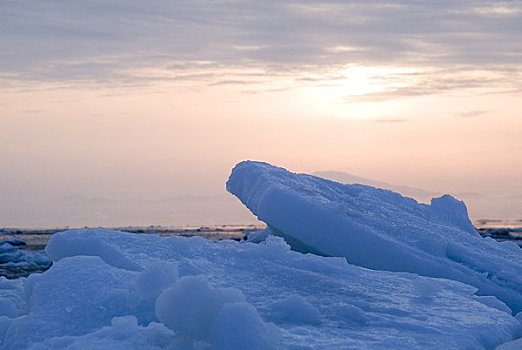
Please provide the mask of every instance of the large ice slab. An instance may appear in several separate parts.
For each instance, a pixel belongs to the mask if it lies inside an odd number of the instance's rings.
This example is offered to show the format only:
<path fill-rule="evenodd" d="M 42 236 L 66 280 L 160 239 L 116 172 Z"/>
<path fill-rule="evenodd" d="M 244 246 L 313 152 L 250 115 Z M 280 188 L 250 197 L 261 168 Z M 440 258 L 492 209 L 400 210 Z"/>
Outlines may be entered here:
<path fill-rule="evenodd" d="M 520 322 L 507 311 L 505 306 L 494 298 L 475 296 L 475 288 L 455 281 L 427 278 L 412 274 L 370 270 L 348 264 L 344 258 L 326 257 L 295 252 L 279 237 L 269 237 L 264 243 L 212 242 L 202 238 L 161 237 L 150 235 L 138 235 L 106 230 L 72 230 L 54 235 L 46 251 L 55 262 L 48 271 L 18 280 L 0 279 L 0 347 L 7 350 L 112 349 L 365 349 L 438 349 L 445 348 L 468 349 L 492 348 L 515 338 L 521 330 Z"/>
<path fill-rule="evenodd" d="M 292 173 L 284 169 L 260 162 L 246 161 L 236 165 L 227 183 L 227 189 L 236 196 L 262 221 L 266 223 L 274 234 L 283 236 L 294 249 L 323 255 L 345 257 L 350 263 L 374 269 L 417 273 L 426 276 L 448 278 L 478 287 L 480 295 L 493 295 L 508 304 L 514 313 L 522 311 L 522 251 L 513 243 L 499 243 L 487 238 L 480 237 L 471 224 L 464 203 L 448 195 L 432 199 L 431 205 L 421 204 L 412 199 L 390 191 L 357 184 L 346 185 L 309 175 Z"/>

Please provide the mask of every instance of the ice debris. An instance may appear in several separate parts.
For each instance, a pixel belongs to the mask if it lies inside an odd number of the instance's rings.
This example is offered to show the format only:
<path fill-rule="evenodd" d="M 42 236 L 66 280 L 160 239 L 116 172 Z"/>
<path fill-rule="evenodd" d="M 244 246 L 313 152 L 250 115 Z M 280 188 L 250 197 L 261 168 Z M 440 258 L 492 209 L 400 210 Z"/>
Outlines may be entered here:
<path fill-rule="evenodd" d="M 32 273 L 45 271 L 51 264 L 51 260 L 44 254 L 40 252 L 26 250 L 27 245 L 23 240 L 12 238 L 10 239 L 0 240 L 0 275 L 9 278 L 13 278 L 30 275 Z"/>
<path fill-rule="evenodd" d="M 292 251 L 282 238 L 270 236 L 263 243 L 213 242 L 202 238 L 162 237 L 151 235 L 135 235 L 116 231 L 96 230 L 72 230 L 55 234 L 46 249 L 53 258 L 53 266 L 46 272 L 15 280 L 0 279 L 0 348 L 9 350 L 108 349 L 312 349 L 353 348 L 391 349 L 490 348 L 517 338 L 521 330 L 521 323 L 497 303 L 476 297 L 476 288 L 455 281 L 429 278 L 411 274 L 372 270 L 348 264 L 344 258 L 326 257 Z M 108 259 L 107 251 L 114 252 L 117 259 Z"/>

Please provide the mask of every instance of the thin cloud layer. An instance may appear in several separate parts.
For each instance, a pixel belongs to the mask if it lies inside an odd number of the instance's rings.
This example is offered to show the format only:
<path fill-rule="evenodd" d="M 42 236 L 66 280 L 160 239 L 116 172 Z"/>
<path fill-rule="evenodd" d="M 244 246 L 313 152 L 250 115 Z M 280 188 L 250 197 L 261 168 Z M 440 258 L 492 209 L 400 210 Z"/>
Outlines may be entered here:
<path fill-rule="evenodd" d="M 377 119 L 376 122 L 379 123 L 402 123 L 410 121 L 408 119 L 396 118 L 389 118 L 387 119 Z"/>
<path fill-rule="evenodd" d="M 443 67 L 459 65 L 460 69 L 511 70 L 520 65 L 522 54 L 522 6 L 520 2 L 496 1 L 371 1 L 175 1 L 159 0 L 147 1 L 99 0 L 66 2 L 55 0 L 28 1 L 1 1 L 0 9 L 0 79 L 4 81 L 81 81 L 124 83 L 168 79 L 185 79 L 186 71 L 206 65 L 213 68 L 260 68 L 280 74 L 351 64 Z M 167 76 L 135 73 L 151 69 L 171 73 Z M 209 82 L 232 80 L 239 84 L 239 80 L 227 78 Z M 436 86 L 428 89 L 442 89 Z"/>
<path fill-rule="evenodd" d="M 462 118 L 473 118 L 480 117 L 486 115 L 490 113 L 489 111 L 479 110 L 469 110 L 471 111 L 460 112 L 462 113 L 457 113 L 456 116 L 458 116 Z"/>

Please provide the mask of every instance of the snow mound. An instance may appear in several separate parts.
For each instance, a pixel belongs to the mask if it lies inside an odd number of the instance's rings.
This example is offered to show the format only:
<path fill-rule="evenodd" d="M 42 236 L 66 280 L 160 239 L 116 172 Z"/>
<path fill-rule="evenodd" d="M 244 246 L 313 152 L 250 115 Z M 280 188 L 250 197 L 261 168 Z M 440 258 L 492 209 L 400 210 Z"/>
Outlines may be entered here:
<path fill-rule="evenodd" d="M 178 270 L 176 266 L 163 261 L 159 261 L 153 263 L 145 268 L 145 269 L 136 276 L 135 288 L 141 299 L 157 298 L 164 289 L 175 283 L 178 277 Z"/>
<path fill-rule="evenodd" d="M 78 350 L 98 350 L 102 349 L 121 350 L 157 350 L 164 349 L 177 343 L 174 332 L 168 329 L 163 325 L 153 322 L 145 327 L 139 325 L 135 317 L 131 316 L 125 316 L 123 317 L 114 317 L 109 325 L 103 327 L 91 333 L 79 336 L 68 336 L 45 339 L 43 342 L 34 344 L 29 348 L 32 350 L 53 350 L 57 349 Z M 183 349 L 179 346 L 170 348 L 177 349 Z"/>
<path fill-rule="evenodd" d="M 460 348 L 491 348 L 513 340 L 521 330 L 520 322 L 500 307 L 501 302 L 476 298 L 476 288 L 454 281 L 430 278 L 404 273 L 370 270 L 348 264 L 344 258 L 324 257 L 292 251 L 282 238 L 272 236 L 258 244 L 229 241 L 213 242 L 201 238 L 163 237 L 152 235 L 134 235 L 108 230 L 72 230 L 56 234 L 50 241 L 49 250 L 56 253 L 53 265 L 46 272 L 15 280 L 0 279 L 0 348 L 9 350 L 108 349 L 287 349 L 379 348 L 422 349 Z M 107 255 L 107 250 L 118 251 L 117 260 L 111 260 Z"/>
<path fill-rule="evenodd" d="M 205 277 L 201 276 L 186 276 L 179 279 L 174 286 L 164 291 L 159 297 L 156 302 L 156 314 L 159 320 L 168 327 L 194 339 L 203 340 L 209 339 L 212 327 L 222 308 L 226 303 L 241 302 L 246 299 L 240 290 L 229 288 L 213 288 L 209 287 Z"/>
<path fill-rule="evenodd" d="M 294 294 L 287 297 L 282 301 L 274 305 L 274 314 L 278 317 L 281 322 L 288 322 L 300 324 L 319 324 L 321 315 L 319 310 L 315 307 L 307 302 L 300 296 L 296 294 Z"/>
<path fill-rule="evenodd" d="M 66 257 L 78 255 L 94 256 L 98 256 L 105 262 L 115 267 L 131 270 L 140 270 L 137 265 L 122 254 L 117 246 L 108 242 L 94 238 L 89 235 L 81 235 L 82 233 L 87 232 L 87 229 L 74 230 L 80 234 L 72 242 L 61 242 L 69 240 L 69 236 L 65 235 L 53 235 L 54 239 L 50 241 L 45 250 L 47 255 L 54 261 L 57 261 Z M 67 250 L 62 249 L 67 245 Z"/>
<path fill-rule="evenodd" d="M 212 339 L 213 349 L 218 350 L 241 350 L 245 349 L 258 350 L 267 350 L 276 349 L 275 343 L 278 337 L 277 331 L 273 329 L 262 320 L 255 307 L 250 304 L 243 302 L 238 302 L 223 305 L 212 330 Z"/>
<path fill-rule="evenodd" d="M 236 165 L 227 183 L 227 190 L 235 195 L 262 221 L 266 223 L 273 234 L 284 237 L 294 250 L 328 256 L 345 257 L 350 263 L 372 269 L 409 272 L 431 277 L 440 277 L 460 281 L 478 288 L 479 295 L 493 295 L 508 305 L 515 313 L 522 310 L 522 251 L 480 236 L 471 225 L 464 203 L 448 195 L 432 199 L 431 205 L 419 204 L 415 200 L 390 191 L 357 184 L 346 185 L 309 175 L 291 173 L 284 169 L 260 162 L 246 161 Z"/>

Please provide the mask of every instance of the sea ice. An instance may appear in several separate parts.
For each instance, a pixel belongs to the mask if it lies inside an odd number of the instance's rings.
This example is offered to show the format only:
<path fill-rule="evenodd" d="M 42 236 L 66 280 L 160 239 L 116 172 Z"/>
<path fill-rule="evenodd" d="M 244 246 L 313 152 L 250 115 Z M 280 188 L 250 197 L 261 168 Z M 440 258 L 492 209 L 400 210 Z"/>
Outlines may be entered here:
<path fill-rule="evenodd" d="M 163 291 L 156 302 L 156 314 L 159 320 L 168 327 L 194 339 L 203 340 L 209 339 L 211 330 L 223 306 L 228 303 L 241 302 L 245 301 L 245 298 L 241 291 L 231 288 L 211 288 L 203 275 L 198 276 L 185 276 L 181 278 L 170 288 Z"/>
<path fill-rule="evenodd" d="M 492 295 L 506 303 L 514 313 L 522 310 L 522 251 L 515 244 L 501 244 L 489 238 L 482 238 L 474 229 L 468 217 L 465 204 L 448 195 L 432 199 L 431 205 L 417 203 L 415 200 L 390 191 L 357 184 L 346 185 L 309 175 L 292 173 L 284 169 L 260 162 L 246 161 L 236 165 L 227 183 L 227 189 L 241 200 L 261 221 L 265 222 L 272 233 L 283 237 L 295 250 L 323 255 L 344 257 L 352 264 L 378 270 L 409 272 L 431 277 L 440 277 L 460 281 L 478 288 L 478 295 Z"/>
<path fill-rule="evenodd" d="M 149 265 L 136 276 L 135 288 L 141 299 L 157 298 L 162 291 L 167 287 L 175 283 L 178 277 L 178 271 L 176 266 L 163 261 L 158 261 Z"/>
<path fill-rule="evenodd" d="M 27 276 L 31 273 L 44 271 L 51 265 L 51 261 L 46 255 L 39 252 L 34 252 L 25 250 L 26 244 L 24 241 L 17 239 L 9 239 L 0 241 L 0 276 L 4 276 L 9 278 L 13 278 L 23 276 Z"/>
<path fill-rule="evenodd" d="M 269 325 L 264 322 L 259 315 L 255 307 L 248 303 L 244 302 L 238 302 L 224 304 L 220 311 L 212 329 L 212 341 L 213 349 L 218 350 L 226 350 L 235 349 L 240 350 L 244 349 L 255 350 L 267 350 L 276 349 L 276 344 L 278 336 L 276 328 Z"/>
<path fill-rule="evenodd" d="M 295 294 L 290 295 L 280 302 L 274 305 L 273 309 L 274 315 L 280 322 L 287 322 L 299 324 L 319 324 L 321 316 L 320 311 L 315 307 L 307 302 L 299 295 Z"/>
<path fill-rule="evenodd" d="M 7 350 L 164 349 L 172 350 L 191 349 L 399 349 L 491 349 L 501 344 L 506 349 L 516 349 L 520 344 L 522 312 L 513 317 L 512 311 L 521 309 L 520 251 L 518 247 L 479 238 L 470 223 L 463 204 L 448 196 L 433 200 L 430 207 L 394 193 L 360 185 L 346 186 L 307 175 L 297 175 L 264 163 L 244 162 L 235 167 L 227 187 L 270 227 L 245 242 L 227 241 L 213 242 L 203 238 L 163 237 L 100 229 L 71 230 L 54 234 L 45 251 L 54 264 L 46 272 L 14 280 L 0 278 L 0 347 Z M 316 254 L 291 251 L 286 239 L 295 249 Z"/>
<path fill-rule="evenodd" d="M 46 272 L 15 280 L 0 279 L 1 314 L 0 319 L 0 348 L 9 350 L 108 349 L 334 349 L 390 349 L 491 348 L 514 339 L 521 333 L 521 322 L 494 302 L 476 297 L 476 288 L 456 281 L 429 278 L 407 273 L 376 271 L 348 264 L 344 258 L 319 256 L 292 251 L 282 238 L 271 236 L 259 244 L 230 241 L 214 242 L 202 238 L 162 237 L 154 235 L 139 235 L 107 230 L 71 230 L 54 235 L 46 250 L 53 259 L 53 266 Z M 112 259 L 107 256 L 109 250 L 118 258 Z"/>

